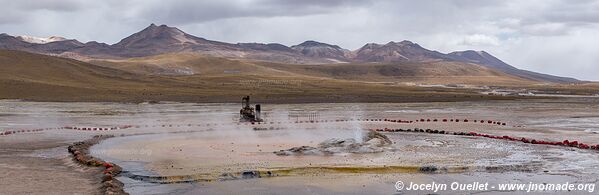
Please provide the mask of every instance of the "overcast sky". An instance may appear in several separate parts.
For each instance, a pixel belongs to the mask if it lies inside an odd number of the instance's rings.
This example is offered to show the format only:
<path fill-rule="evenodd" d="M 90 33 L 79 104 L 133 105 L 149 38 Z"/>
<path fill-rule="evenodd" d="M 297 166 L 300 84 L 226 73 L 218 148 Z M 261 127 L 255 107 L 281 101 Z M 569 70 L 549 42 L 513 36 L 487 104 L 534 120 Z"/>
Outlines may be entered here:
<path fill-rule="evenodd" d="M 353 51 L 368 42 L 381 43 L 392 41 L 411 40 L 426 48 L 446 53 L 458 50 L 484 50 L 519 68 L 557 75 L 599 81 L 599 0 L 412 0 L 228 0 L 48 0 L 0 0 L 0 31 L 13 35 L 29 35 L 43 37 L 56 35 L 77 39 L 83 42 L 94 40 L 112 44 L 152 23 L 173 26 L 193 35 L 213 40 L 229 42 L 275 42 L 293 46 L 307 40 L 314 40 L 338 45 Z"/>

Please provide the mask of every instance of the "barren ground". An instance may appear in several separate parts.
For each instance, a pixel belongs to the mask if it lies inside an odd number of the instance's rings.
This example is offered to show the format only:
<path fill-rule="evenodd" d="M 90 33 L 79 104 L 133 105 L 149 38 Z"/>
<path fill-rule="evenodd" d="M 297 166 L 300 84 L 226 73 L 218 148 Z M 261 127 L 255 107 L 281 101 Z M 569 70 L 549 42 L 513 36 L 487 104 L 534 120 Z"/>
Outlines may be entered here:
<path fill-rule="evenodd" d="M 308 124 L 273 124 L 283 129 L 268 131 L 253 131 L 250 125 L 238 126 L 235 120 L 238 104 L 202 104 L 180 103 L 149 104 L 89 103 L 52 103 L 1 101 L 0 106 L 0 129 L 28 129 L 72 125 L 86 127 L 106 127 L 129 124 L 137 127 L 110 131 L 50 130 L 32 133 L 21 133 L 0 137 L 0 171 L 3 175 L 3 194 L 56 194 L 97 193 L 99 181 L 92 171 L 75 165 L 68 157 L 65 146 L 73 142 L 83 140 L 97 134 L 114 134 L 121 137 L 107 140 L 98 146 L 101 156 L 113 161 L 132 160 L 122 166 L 133 173 L 179 176 L 188 175 L 217 176 L 222 173 L 258 169 L 282 170 L 291 168 L 289 176 L 257 179 L 171 184 L 146 183 L 123 176 L 128 191 L 135 193 L 241 193 L 256 194 L 295 191 L 299 194 L 312 193 L 394 193 L 393 183 L 398 180 L 429 181 L 441 182 L 454 180 L 467 181 L 486 180 L 490 182 L 523 181 L 543 182 L 554 181 L 593 182 L 593 171 L 598 169 L 595 153 L 574 149 L 532 145 L 480 138 L 454 136 L 404 133 L 386 133 L 395 140 L 395 151 L 370 155 L 318 157 L 276 157 L 271 151 L 302 145 L 313 145 L 330 137 L 353 137 L 356 125 L 365 128 L 399 127 L 404 128 L 425 128 L 528 137 L 553 141 L 568 139 L 597 144 L 599 140 L 596 123 L 597 99 L 562 99 L 556 100 L 498 101 L 481 102 L 380 104 L 292 104 L 264 105 L 266 117 L 273 121 L 285 121 L 306 120 L 306 113 L 317 113 L 320 119 L 378 118 L 407 119 L 431 118 L 481 119 L 506 121 L 507 126 L 484 125 L 471 123 L 430 123 L 396 124 L 379 122 Z M 470 167 L 469 171 L 423 174 L 412 170 L 423 165 L 434 165 L 440 167 Z M 492 172 L 479 170 L 487 166 L 504 167 L 507 172 Z M 382 164 L 395 165 L 391 172 L 371 169 Z M 329 167 L 322 170 L 296 168 L 311 167 Z M 353 169 L 333 168 L 348 165 Z M 137 166 L 136 162 L 146 162 L 146 165 Z M 509 168 L 511 164 L 526 165 Z M 533 169 L 524 172 L 518 168 Z M 303 115 L 296 119 L 293 114 Z"/>

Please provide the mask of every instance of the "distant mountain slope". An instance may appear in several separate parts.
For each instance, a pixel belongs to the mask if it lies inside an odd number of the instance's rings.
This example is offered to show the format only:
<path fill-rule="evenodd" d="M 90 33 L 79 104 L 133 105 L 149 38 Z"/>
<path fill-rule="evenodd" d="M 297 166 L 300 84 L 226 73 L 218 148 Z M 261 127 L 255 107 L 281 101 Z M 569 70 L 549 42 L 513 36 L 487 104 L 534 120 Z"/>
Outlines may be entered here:
<path fill-rule="evenodd" d="M 171 53 L 152 56 L 144 57 L 115 60 L 108 59 L 102 60 L 93 60 L 88 62 L 97 65 L 126 71 L 138 74 L 149 75 L 157 75 L 180 76 L 186 75 L 209 76 L 232 75 L 246 74 L 257 75 L 276 75 L 280 76 L 291 75 L 288 73 L 263 67 L 253 62 L 250 62 L 203 55 L 195 53 Z"/>
<path fill-rule="evenodd" d="M 234 44 L 210 40 L 194 36 L 186 33 L 177 28 L 164 25 L 159 26 L 152 24 L 146 28 L 123 39 L 115 44 L 111 45 L 94 41 L 83 43 L 73 39 L 59 38 L 51 38 L 45 39 L 26 37 L 15 37 L 5 34 L 0 34 L 0 49 L 18 50 L 85 60 L 98 60 L 105 59 L 120 60 L 166 54 L 179 53 L 194 53 L 206 56 L 219 57 L 234 60 L 247 60 L 271 62 L 290 64 L 320 64 L 343 63 L 382 63 L 386 64 L 403 63 L 456 62 L 464 62 L 482 65 L 515 76 L 541 82 L 568 83 L 579 82 L 575 79 L 555 76 L 518 69 L 485 52 L 463 51 L 446 54 L 427 49 L 415 43 L 409 41 L 391 42 L 384 44 L 369 43 L 353 52 L 335 45 L 313 41 L 306 41 L 300 44 L 289 47 L 276 43 L 265 44 L 261 43 L 240 43 Z"/>
<path fill-rule="evenodd" d="M 28 36 L 17 36 L 17 38 L 23 41 L 31 43 L 40 44 L 44 44 L 52 42 L 68 40 L 65 38 L 56 36 L 52 36 L 47 38 L 43 38 Z"/>
<path fill-rule="evenodd" d="M 281 44 L 275 43 L 263 44 L 265 43 L 237 43 L 236 45 L 241 48 L 246 49 L 256 50 L 263 51 L 276 51 L 293 53 L 294 51 L 293 49 Z"/>
<path fill-rule="evenodd" d="M 245 63 L 231 63 L 229 59 L 209 57 L 202 59 L 192 59 L 200 62 L 205 59 L 206 65 L 219 64 L 223 67 L 231 66 L 246 67 L 254 73 L 241 71 L 236 73 L 219 75 L 207 74 L 179 76 L 135 74 L 114 68 L 102 67 L 71 59 L 11 50 L 0 50 L 0 99 L 19 99 L 39 101 L 112 101 L 131 102 L 154 101 L 211 102 L 238 102 L 240 97 L 249 94 L 259 102 L 280 103 L 329 102 L 398 102 L 459 101 L 493 99 L 511 99 L 510 97 L 486 96 L 470 91 L 436 88 L 425 88 L 383 84 L 376 82 L 366 82 L 342 80 L 299 74 L 270 67 L 270 63 L 263 62 L 259 64 Z M 154 56 L 155 60 L 174 60 L 170 55 L 160 59 Z M 286 68 L 303 67 L 287 63 Z M 212 66 L 217 73 L 221 67 Z M 324 65 L 324 67 L 337 66 L 342 64 Z M 189 60 L 196 57 L 182 57 Z M 152 59 L 138 59 L 143 61 Z M 308 67 L 317 65 L 305 65 Z"/>
<path fill-rule="evenodd" d="M 23 50 L 22 51 L 28 50 L 27 49 L 27 48 L 35 44 L 31 43 L 22 40 L 16 37 L 11 36 L 5 33 L 1 33 L 3 34 L 0 34 L 0 49 Z"/>
<path fill-rule="evenodd" d="M 528 85 L 536 83 L 529 80 L 509 75 L 499 71 L 476 64 L 470 63 L 447 61 L 417 62 L 369 63 L 344 63 L 309 65 L 302 65 L 242 60 L 234 60 L 191 53 L 174 53 L 153 56 L 118 60 L 94 60 L 89 62 L 97 65 L 126 71 L 138 74 L 151 75 L 184 76 L 197 76 L 202 77 L 246 75 L 266 76 L 271 75 L 290 77 L 305 77 L 325 79 L 331 78 L 359 82 L 407 82 L 437 84 L 465 84 L 488 85 Z"/>
<path fill-rule="evenodd" d="M 475 64 L 459 62 L 441 61 L 436 62 L 414 63 L 415 62 L 392 63 L 372 63 L 368 64 L 358 63 L 331 64 L 311 65 L 303 65 L 299 66 L 295 65 L 277 64 L 261 64 L 263 66 L 287 72 L 317 77 L 341 79 L 355 81 L 382 82 L 408 82 L 434 84 L 462 84 L 485 85 L 530 85 L 536 83 L 529 80 L 517 77 L 489 68 Z"/>
<path fill-rule="evenodd" d="M 538 73 L 530 71 L 518 69 L 506 63 L 484 51 L 476 51 L 469 50 L 465 51 L 461 51 L 449 53 L 448 55 L 454 57 L 454 59 L 466 62 L 469 62 L 482 65 L 487 67 L 496 69 L 505 72 L 505 73 L 537 81 L 546 81 L 560 83 L 568 83 L 579 82 L 579 80 L 571 78 L 554 76 L 545 74 Z"/>
<path fill-rule="evenodd" d="M 342 48 L 336 45 L 332 45 L 324 43 L 313 41 L 306 41 L 298 45 L 295 45 L 291 47 L 293 50 L 297 51 L 306 56 L 318 58 L 328 58 L 335 59 L 343 61 L 350 61 L 351 56 L 350 55 L 351 51 Z"/>
<path fill-rule="evenodd" d="M 176 28 L 163 25 L 157 26 L 152 24 L 143 30 L 123 39 L 119 42 L 111 46 L 111 47 L 120 52 L 113 54 L 125 57 L 137 57 L 153 55 L 176 52 L 183 52 L 197 50 L 240 50 L 231 44 L 213 41 L 208 40 L 190 35 Z"/>
<path fill-rule="evenodd" d="M 419 45 L 408 41 L 403 41 L 401 42 L 390 42 L 383 45 L 372 43 L 367 44 L 356 51 L 355 52 L 355 59 L 359 61 L 366 62 L 408 62 L 406 61 L 417 62 L 439 60 L 445 60 L 449 59 L 446 55 L 436 51 L 427 50 Z"/>

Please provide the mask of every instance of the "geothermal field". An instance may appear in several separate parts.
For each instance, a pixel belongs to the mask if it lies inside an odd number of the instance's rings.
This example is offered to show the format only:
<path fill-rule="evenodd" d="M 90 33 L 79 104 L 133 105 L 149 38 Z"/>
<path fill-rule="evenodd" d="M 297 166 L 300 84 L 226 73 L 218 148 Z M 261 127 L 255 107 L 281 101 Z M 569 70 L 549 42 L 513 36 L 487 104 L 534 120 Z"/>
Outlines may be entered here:
<path fill-rule="evenodd" d="M 172 1 L 144 0 L 95 1 L 91 0 L 0 1 L 0 179 L 0 195 L 83 195 L 209 194 L 290 195 L 519 194 L 598 194 L 599 172 L 599 0 L 572 1 L 462 0 L 427 1 L 369 0 L 176 0 Z"/>
<path fill-rule="evenodd" d="M 111 103 L 57 103 L 10 101 L 0 101 L 0 167 L 2 194 L 27 193 L 82 194 L 107 192 L 139 194 L 404 194 L 523 193 L 527 190 L 499 189 L 500 184 L 520 183 L 553 184 L 574 184 L 576 194 L 596 193 L 594 189 L 599 173 L 599 98 L 562 98 L 556 99 L 503 101 L 430 103 L 335 103 L 301 104 L 262 104 L 261 122 L 239 122 L 240 104 L 150 103 L 133 104 Z M 422 189 L 407 189 L 410 183 L 424 184 L 433 183 L 451 185 L 454 181 L 461 184 L 488 183 L 488 188 L 446 190 Z M 554 188 L 532 191 L 562 193 L 566 191 Z"/>

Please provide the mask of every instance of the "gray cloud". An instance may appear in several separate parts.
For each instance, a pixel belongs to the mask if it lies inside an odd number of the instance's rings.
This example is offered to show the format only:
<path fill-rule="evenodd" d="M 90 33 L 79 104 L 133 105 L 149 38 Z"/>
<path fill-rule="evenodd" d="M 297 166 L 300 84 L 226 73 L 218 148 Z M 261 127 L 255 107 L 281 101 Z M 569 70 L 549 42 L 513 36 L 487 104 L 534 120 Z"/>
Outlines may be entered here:
<path fill-rule="evenodd" d="M 310 39 L 336 44 L 349 49 L 356 49 L 368 42 L 385 43 L 391 41 L 411 40 L 427 48 L 444 52 L 469 49 L 485 50 L 518 67 L 546 73 L 599 81 L 599 67 L 596 63 L 598 59 L 595 53 L 599 50 L 599 39 L 594 38 L 599 32 L 599 0 L 529 0 L 525 1 L 513 0 L 418 0 L 302 0 L 232 0 L 228 1 L 214 0 L 177 0 L 171 1 L 149 0 L 0 0 L 0 28 L 2 32 L 17 35 L 24 34 L 43 37 L 58 35 L 85 41 L 96 40 L 109 43 L 114 43 L 152 23 L 175 26 L 191 34 L 210 39 L 229 42 L 275 42 L 291 45 Z"/>
<path fill-rule="evenodd" d="M 53 0 L 21 0 L 17 1 L 3 0 L 0 3 L 2 3 L 2 10 L 4 11 L 13 10 L 13 12 L 23 12 L 20 14 L 26 14 L 27 12 L 31 12 L 41 10 L 53 11 L 64 12 L 76 11 L 84 8 L 85 2 L 84 0 L 61 0 L 57 1 Z"/>
<path fill-rule="evenodd" d="M 17 5 L 14 7 L 28 11 L 40 10 L 61 11 L 75 11 L 84 8 L 84 1 L 76 0 L 63 0 L 59 1 L 47 0 L 21 0 L 19 1 L 12 1 L 12 5 L 13 4 Z"/>
<path fill-rule="evenodd" d="M 148 18 L 161 23 L 178 24 L 183 24 L 196 23 L 222 19 L 238 18 L 245 17 L 264 17 L 303 16 L 328 13 L 336 11 L 340 8 L 359 6 L 370 4 L 369 0 L 331 0 L 327 1 L 307 0 L 303 1 L 285 0 L 265 0 L 243 1 L 230 1 L 208 0 L 201 1 L 191 0 L 182 0 L 177 3 L 164 4 L 162 1 L 155 2 L 160 6 L 149 6 L 144 8 L 141 12 L 141 16 Z"/>

